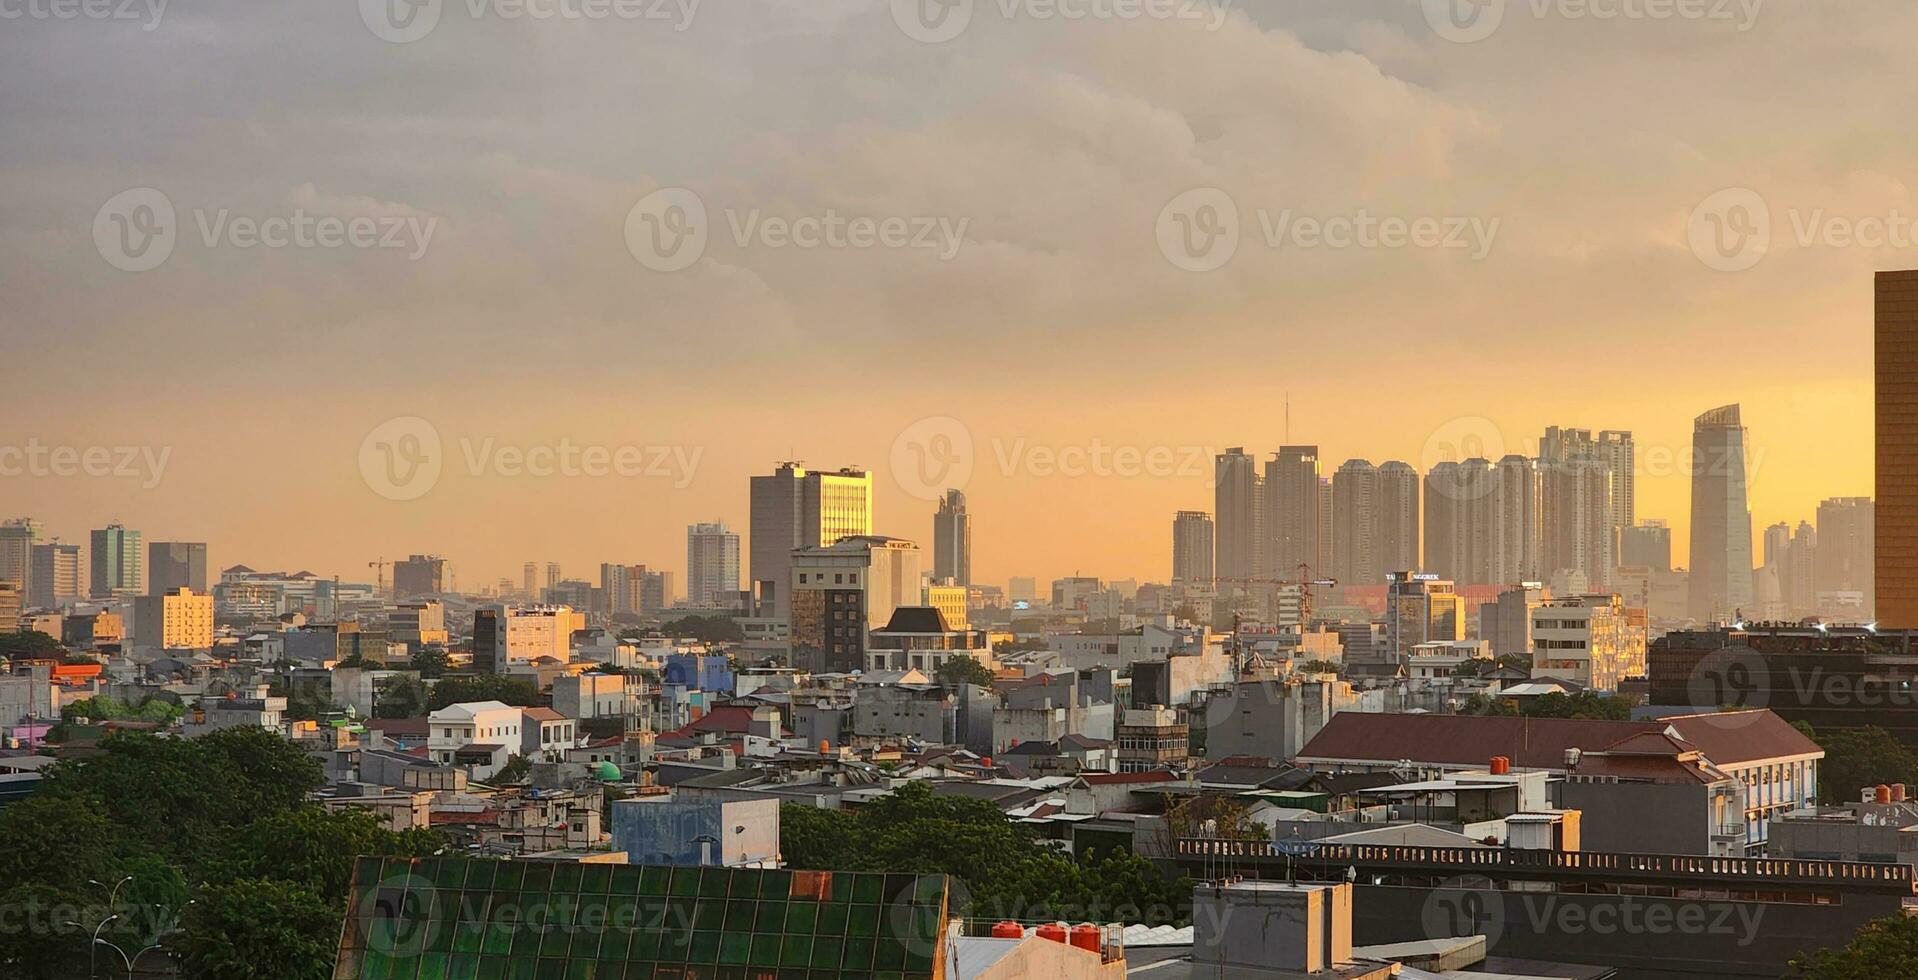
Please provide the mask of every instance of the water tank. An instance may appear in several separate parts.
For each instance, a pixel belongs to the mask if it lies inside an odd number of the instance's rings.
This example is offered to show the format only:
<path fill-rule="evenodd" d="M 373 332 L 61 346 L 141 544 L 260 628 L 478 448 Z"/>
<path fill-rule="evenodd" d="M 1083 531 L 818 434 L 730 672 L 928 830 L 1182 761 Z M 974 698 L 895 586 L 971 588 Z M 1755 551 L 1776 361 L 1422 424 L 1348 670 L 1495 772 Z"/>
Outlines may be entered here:
<path fill-rule="evenodd" d="M 1102 948 L 1102 929 L 1090 923 L 1084 923 L 1074 927 L 1070 931 L 1070 946 L 1096 953 L 1100 952 Z"/>
<path fill-rule="evenodd" d="M 1892 790 L 1890 786 L 1886 784 L 1879 784 L 1875 790 L 1875 802 L 1882 804 L 1887 804 L 1892 802 Z"/>
<path fill-rule="evenodd" d="M 1024 929 L 1019 923 L 1009 920 L 1005 920 L 994 925 L 991 934 L 994 938 L 1009 938 L 1013 939 L 1024 938 Z"/>
<path fill-rule="evenodd" d="M 1891 784 L 1893 802 L 1903 802 L 1907 801 L 1907 784 L 1902 783 Z"/>
<path fill-rule="evenodd" d="M 1510 759 L 1502 756 L 1492 757 L 1490 761 L 1489 771 L 1491 775 L 1507 775 L 1510 771 Z"/>
<path fill-rule="evenodd" d="M 1068 930 L 1064 923 L 1049 923 L 1038 926 L 1035 934 L 1042 939 L 1063 944 L 1068 942 Z"/>

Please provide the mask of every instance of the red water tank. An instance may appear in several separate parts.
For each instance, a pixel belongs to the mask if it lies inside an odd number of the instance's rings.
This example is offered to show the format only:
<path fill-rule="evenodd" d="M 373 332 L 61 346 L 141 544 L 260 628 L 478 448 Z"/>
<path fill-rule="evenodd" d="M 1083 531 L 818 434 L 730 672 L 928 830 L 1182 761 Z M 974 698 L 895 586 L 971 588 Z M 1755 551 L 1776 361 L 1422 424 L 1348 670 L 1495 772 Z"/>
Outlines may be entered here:
<path fill-rule="evenodd" d="M 1067 943 L 1069 935 L 1068 930 L 1064 923 L 1046 923 L 1037 927 L 1036 934 L 1039 938 L 1046 940 L 1063 944 Z"/>
<path fill-rule="evenodd" d="M 1508 757 L 1499 756 L 1491 758 L 1490 762 L 1489 771 L 1491 775 L 1507 775 L 1510 771 L 1510 760 Z"/>
<path fill-rule="evenodd" d="M 1906 802 L 1908 789 L 1905 783 L 1891 784 L 1893 802 Z"/>
<path fill-rule="evenodd" d="M 1876 803 L 1885 804 L 1892 802 L 1892 791 L 1890 786 L 1886 784 L 1879 784 L 1875 790 Z"/>
<path fill-rule="evenodd" d="M 830 744 L 829 740 L 823 739 L 818 740 L 818 750 L 819 754 L 824 755 L 829 754 L 830 750 Z"/>
<path fill-rule="evenodd" d="M 1020 924 L 1006 919 L 994 925 L 991 934 L 993 938 L 1009 938 L 1013 939 L 1024 938 L 1024 929 Z"/>
<path fill-rule="evenodd" d="M 1088 922 L 1074 927 L 1070 931 L 1070 944 L 1077 948 L 1097 953 L 1102 950 L 1102 929 Z"/>

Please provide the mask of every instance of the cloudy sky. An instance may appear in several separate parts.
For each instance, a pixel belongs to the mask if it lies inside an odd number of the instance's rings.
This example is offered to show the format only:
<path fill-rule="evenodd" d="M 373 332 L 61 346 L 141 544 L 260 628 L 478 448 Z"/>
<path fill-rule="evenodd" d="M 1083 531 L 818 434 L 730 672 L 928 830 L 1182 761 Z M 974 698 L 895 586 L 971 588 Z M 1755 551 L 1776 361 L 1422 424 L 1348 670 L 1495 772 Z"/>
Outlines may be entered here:
<path fill-rule="evenodd" d="M 688 521 L 747 522 L 747 477 L 785 458 L 875 468 L 880 532 L 926 538 L 935 484 L 964 482 L 976 514 L 977 576 L 1167 576 L 1171 513 L 1211 505 L 1209 453 L 1231 445 L 1266 453 L 1289 439 L 1320 444 L 1329 463 L 1530 450 L 1547 424 L 1634 430 L 1641 450 L 1639 514 L 1686 525 L 1685 455 L 1694 414 L 1736 400 L 1752 433 L 1754 524 L 1809 517 L 1821 497 L 1871 493 L 1870 290 L 1873 269 L 1918 266 L 1911 225 L 1918 8 L 1902 0 L 1521 0 L 1450 9 L 1443 0 L 1266 0 L 1224 8 L 1191 0 L 346 0 L 319 3 L 139 0 L 102 18 L 50 0 L 0 1 L 0 415 L 0 512 L 37 515 L 69 540 L 114 517 L 156 538 L 212 541 L 215 561 L 363 576 L 369 559 L 436 550 L 474 587 L 538 560 L 583 573 L 603 560 L 681 566 Z"/>

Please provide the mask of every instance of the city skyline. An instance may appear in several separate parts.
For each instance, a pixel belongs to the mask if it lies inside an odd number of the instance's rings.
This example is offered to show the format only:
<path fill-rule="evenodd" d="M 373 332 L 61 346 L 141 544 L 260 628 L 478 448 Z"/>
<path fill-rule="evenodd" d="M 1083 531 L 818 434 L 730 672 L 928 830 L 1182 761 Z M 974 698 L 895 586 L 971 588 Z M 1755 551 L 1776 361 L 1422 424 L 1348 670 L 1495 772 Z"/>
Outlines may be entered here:
<path fill-rule="evenodd" d="M 978 521 L 974 584 L 1000 584 L 1021 574 L 1043 580 L 1080 574 L 1158 582 L 1169 578 L 1167 520 L 1180 509 L 1214 512 L 1213 451 L 1194 440 L 1168 440 L 1158 444 L 1100 439 L 1028 443 L 959 424 L 974 456 L 964 492 Z M 315 534 L 311 545 L 255 545 L 197 530 L 181 533 L 179 520 L 136 521 L 128 517 L 151 490 L 122 491 L 112 513 L 149 539 L 209 540 L 218 568 L 241 563 L 256 567 L 308 568 L 356 581 L 369 561 L 420 551 L 447 556 L 463 588 L 477 590 L 504 578 L 518 582 L 524 561 L 511 520 L 488 523 L 486 534 L 474 534 L 470 524 L 437 540 L 422 532 L 400 533 L 401 546 L 352 548 L 335 533 Z M 601 562 L 632 555 L 682 575 L 686 528 L 722 514 L 751 548 L 748 478 L 769 472 L 769 462 L 738 474 L 736 487 L 722 483 L 723 459 L 701 448 L 685 457 L 700 460 L 689 485 L 647 499 L 684 509 L 694 519 L 662 526 L 609 513 L 604 522 L 624 528 L 626 534 L 543 534 L 525 546 L 566 569 L 597 568 Z M 397 517 L 402 526 L 440 526 L 449 512 L 436 509 L 517 489 L 539 496 L 543 490 L 585 503 L 627 486 L 659 493 L 661 480 L 646 477 L 514 476 L 460 472 L 462 448 L 441 443 L 452 457 L 430 492 L 415 500 L 393 501 L 381 496 L 348 455 L 341 513 L 364 515 L 352 523 L 379 526 L 382 516 Z M 1863 487 L 1821 489 L 1814 476 L 1778 463 L 1804 457 L 1806 450 L 1770 441 L 1747 407 L 1754 557 L 1762 553 L 1762 530 L 1772 524 L 1812 519 L 1824 499 L 1871 495 L 1868 472 Z M 1637 430 L 1601 419 L 1558 417 L 1548 425 L 1631 431 L 1637 446 L 1637 518 L 1667 521 L 1676 557 L 1689 554 L 1690 478 L 1683 472 L 1693 415 L 1684 418 L 1685 444 L 1676 449 Z M 1431 468 L 1420 457 L 1452 455 L 1475 445 L 1490 457 L 1538 453 L 1539 438 L 1479 416 L 1464 416 L 1430 429 L 1411 453 L 1354 455 L 1318 442 L 1321 475 L 1330 478 L 1347 459 L 1409 463 L 1422 480 Z M 901 470 L 902 478 L 883 462 L 871 467 L 873 532 L 913 540 L 931 549 L 937 503 L 920 492 L 918 474 Z M 23 500 L 15 509 L 43 524 L 42 540 L 82 541 L 104 521 L 67 523 L 73 500 L 33 509 Z M 904 427 L 891 441 L 924 440 L 945 432 L 957 419 L 939 417 Z M 1252 468 L 1260 472 L 1281 446 L 1244 440 Z M 1141 523 L 1135 536 L 1110 534 L 1115 511 Z M 112 484 L 112 478 L 47 477 L 41 484 Z M 1121 449 L 1134 452 L 1136 476 L 1117 475 Z M 799 453 L 834 470 L 853 463 L 815 453 Z M 1072 450 L 1082 451 L 1086 475 L 1070 475 Z M 1056 532 L 1083 523 L 1084 538 L 1062 539 Z M 1034 450 L 1066 451 L 1059 461 L 1047 463 Z M 1788 479 L 1795 493 L 1783 500 L 1774 485 Z M 1294 402 L 1293 443 L 1298 445 L 1300 407 Z M 1170 501 L 1170 510 L 1143 512 L 1154 501 Z M 708 501 L 748 498 L 712 511 Z M 1056 501 L 1056 513 L 1035 501 Z M 1145 455 L 1159 451 L 1158 469 Z"/>

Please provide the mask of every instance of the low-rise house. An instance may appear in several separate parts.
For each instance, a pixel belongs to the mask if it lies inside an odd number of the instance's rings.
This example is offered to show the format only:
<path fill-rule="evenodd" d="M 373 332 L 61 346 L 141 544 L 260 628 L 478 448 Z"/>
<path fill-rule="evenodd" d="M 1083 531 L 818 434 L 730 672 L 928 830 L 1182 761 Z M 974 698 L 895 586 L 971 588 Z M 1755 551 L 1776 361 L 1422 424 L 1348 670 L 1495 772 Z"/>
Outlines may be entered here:
<path fill-rule="evenodd" d="M 532 761 L 563 761 L 568 753 L 577 743 L 576 722 L 551 708 L 541 707 L 521 708 L 521 738 L 518 753 Z"/>

